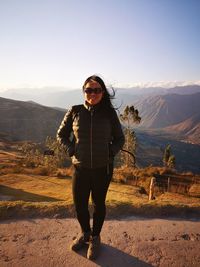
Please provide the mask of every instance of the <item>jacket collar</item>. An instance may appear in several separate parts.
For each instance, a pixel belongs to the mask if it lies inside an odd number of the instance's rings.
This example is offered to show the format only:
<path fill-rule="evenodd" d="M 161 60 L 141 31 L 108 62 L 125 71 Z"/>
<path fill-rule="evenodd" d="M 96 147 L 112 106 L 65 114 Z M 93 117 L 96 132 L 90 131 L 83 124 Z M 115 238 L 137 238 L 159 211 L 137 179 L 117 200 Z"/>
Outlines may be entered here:
<path fill-rule="evenodd" d="M 101 102 L 93 106 L 88 105 L 88 104 L 85 100 L 84 107 L 89 111 L 95 111 L 101 108 L 102 104 L 101 106 Z"/>

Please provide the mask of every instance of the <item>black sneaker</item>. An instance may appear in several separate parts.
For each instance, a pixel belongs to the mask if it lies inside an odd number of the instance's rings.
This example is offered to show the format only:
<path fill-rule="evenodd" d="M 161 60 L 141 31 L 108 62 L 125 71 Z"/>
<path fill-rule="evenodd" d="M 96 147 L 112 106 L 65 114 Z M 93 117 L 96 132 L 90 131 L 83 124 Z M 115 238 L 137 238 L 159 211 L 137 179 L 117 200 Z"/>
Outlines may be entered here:
<path fill-rule="evenodd" d="M 95 260 L 97 257 L 99 253 L 101 241 L 100 236 L 94 236 L 93 238 L 92 236 L 89 242 L 89 247 L 87 253 L 87 258 L 91 260 Z"/>
<path fill-rule="evenodd" d="M 77 237 L 73 242 L 70 247 L 71 250 L 76 251 L 77 251 L 83 248 L 86 244 L 87 243 L 89 242 L 90 238 L 91 232 L 85 232 L 87 233 L 82 233 L 77 236 Z"/>

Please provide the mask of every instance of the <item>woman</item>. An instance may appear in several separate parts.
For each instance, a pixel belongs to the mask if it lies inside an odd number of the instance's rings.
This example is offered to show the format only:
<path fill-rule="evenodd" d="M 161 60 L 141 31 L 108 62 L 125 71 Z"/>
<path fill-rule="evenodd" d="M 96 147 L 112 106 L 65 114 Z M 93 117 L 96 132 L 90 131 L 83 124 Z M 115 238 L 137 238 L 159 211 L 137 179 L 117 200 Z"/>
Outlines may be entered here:
<path fill-rule="evenodd" d="M 71 158 L 74 165 L 74 172 L 72 180 L 72 184 L 73 198 L 77 216 L 81 229 L 81 234 L 72 242 L 71 249 L 76 252 L 83 247 L 89 242 L 87 257 L 89 259 L 95 259 L 98 254 L 100 246 L 100 234 L 104 221 L 106 212 L 105 201 L 107 192 L 113 173 L 113 161 L 114 157 L 122 147 L 124 143 L 124 137 L 118 117 L 111 103 L 111 97 L 103 81 L 100 77 L 94 75 L 86 79 L 83 88 L 83 92 L 85 101 L 84 105 L 73 106 L 66 114 L 57 133 L 57 139 L 65 148 Z M 90 227 L 90 216 L 88 206 L 90 192 L 94 208 L 93 217 L 93 228 Z"/>

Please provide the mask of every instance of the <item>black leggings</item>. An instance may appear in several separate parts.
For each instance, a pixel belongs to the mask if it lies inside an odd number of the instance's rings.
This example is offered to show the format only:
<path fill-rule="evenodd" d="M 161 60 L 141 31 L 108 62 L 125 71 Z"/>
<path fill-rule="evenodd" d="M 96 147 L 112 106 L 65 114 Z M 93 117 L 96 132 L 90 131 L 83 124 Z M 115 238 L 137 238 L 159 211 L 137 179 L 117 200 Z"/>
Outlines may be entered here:
<path fill-rule="evenodd" d="M 92 236 L 96 236 L 100 234 L 104 221 L 106 213 L 106 209 L 105 202 L 107 192 L 112 176 L 113 170 L 113 166 L 114 165 L 110 164 L 109 171 L 106 165 L 106 167 L 94 169 L 88 169 L 76 166 L 74 166 L 74 172 L 72 182 L 73 199 L 74 201 L 77 218 L 81 226 L 82 232 L 87 232 L 91 231 L 90 224 L 90 216 L 88 208 L 89 198 L 91 192 L 92 201 L 94 208 L 93 217 L 93 221 Z"/>

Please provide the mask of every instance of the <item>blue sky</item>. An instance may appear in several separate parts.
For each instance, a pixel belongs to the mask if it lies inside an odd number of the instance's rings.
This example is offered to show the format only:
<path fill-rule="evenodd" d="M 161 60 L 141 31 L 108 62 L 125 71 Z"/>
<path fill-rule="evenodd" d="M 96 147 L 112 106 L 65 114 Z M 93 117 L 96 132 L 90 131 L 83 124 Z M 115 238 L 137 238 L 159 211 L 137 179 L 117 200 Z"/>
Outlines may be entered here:
<path fill-rule="evenodd" d="M 105 82 L 114 86 L 131 85 L 142 83 L 195 82 L 200 81 L 200 0 L 89 0 L 0 0 L 0 89 L 7 88 L 55 86 L 64 86 L 70 88 L 80 88 L 85 79 L 92 74 L 101 75 Z"/>

